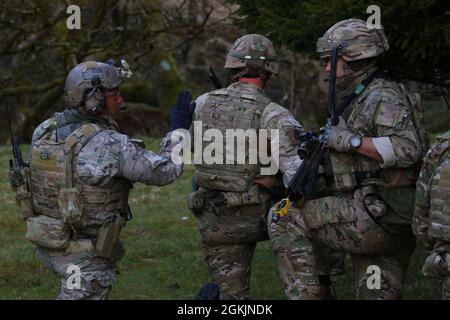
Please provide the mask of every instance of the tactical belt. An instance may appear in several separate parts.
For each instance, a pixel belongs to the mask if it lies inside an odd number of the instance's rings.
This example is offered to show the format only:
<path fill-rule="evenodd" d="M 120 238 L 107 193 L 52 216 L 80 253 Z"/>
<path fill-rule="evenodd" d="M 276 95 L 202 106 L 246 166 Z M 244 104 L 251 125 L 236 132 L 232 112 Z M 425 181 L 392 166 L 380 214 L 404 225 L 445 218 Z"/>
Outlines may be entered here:
<path fill-rule="evenodd" d="M 226 191 L 221 192 L 215 191 L 211 192 L 209 192 L 204 194 L 205 205 L 208 204 L 217 207 L 228 203 L 223 193 Z M 238 210 L 243 214 L 253 214 L 256 212 L 267 211 L 268 208 L 265 208 L 266 205 L 263 201 L 262 203 L 254 204 L 250 204 L 238 206 L 234 207 L 234 209 Z"/>

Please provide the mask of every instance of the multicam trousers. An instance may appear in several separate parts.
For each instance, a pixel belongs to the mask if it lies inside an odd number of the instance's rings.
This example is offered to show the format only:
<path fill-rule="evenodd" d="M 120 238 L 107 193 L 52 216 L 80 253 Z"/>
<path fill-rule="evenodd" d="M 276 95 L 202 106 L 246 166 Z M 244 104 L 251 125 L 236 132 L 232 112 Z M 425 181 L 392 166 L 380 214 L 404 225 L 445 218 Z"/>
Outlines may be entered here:
<path fill-rule="evenodd" d="M 110 260 L 97 257 L 92 240 L 88 239 L 78 239 L 80 240 L 70 242 L 68 247 L 64 250 L 53 250 L 37 246 L 37 252 L 44 265 L 61 277 L 61 290 L 57 297 L 58 300 L 102 300 L 107 299 L 108 294 L 116 280 L 115 274 L 113 270 L 115 265 L 125 253 L 121 243 L 118 247 L 116 256 Z M 77 277 L 78 270 L 80 278 L 78 282 Z"/>
<path fill-rule="evenodd" d="M 363 193 L 361 189 L 350 195 L 334 196 L 309 201 L 300 209 L 293 205 L 287 214 L 276 224 L 271 222 L 272 210 L 269 216 L 269 232 L 274 253 L 278 256 L 279 267 L 284 284 L 287 297 L 291 299 L 322 299 L 323 289 L 319 279 L 321 263 L 317 253 L 317 245 L 329 247 L 336 250 L 342 250 L 350 254 L 353 262 L 354 284 L 357 299 L 401 299 L 401 292 L 408 264 L 415 247 L 415 237 L 411 234 L 391 234 L 367 214 L 363 203 Z M 372 272 L 370 266 L 375 266 L 381 273 L 379 288 L 370 284 Z"/>
<path fill-rule="evenodd" d="M 206 203 L 205 207 L 199 215 L 198 228 L 202 238 L 202 246 L 204 259 L 208 266 L 209 271 L 212 277 L 212 281 L 220 287 L 220 299 L 250 299 L 250 276 L 251 264 L 255 248 L 258 241 L 268 240 L 267 231 L 265 225 L 265 215 L 266 207 L 262 205 L 254 205 L 250 206 L 229 208 L 224 204 L 214 205 L 211 203 Z"/>

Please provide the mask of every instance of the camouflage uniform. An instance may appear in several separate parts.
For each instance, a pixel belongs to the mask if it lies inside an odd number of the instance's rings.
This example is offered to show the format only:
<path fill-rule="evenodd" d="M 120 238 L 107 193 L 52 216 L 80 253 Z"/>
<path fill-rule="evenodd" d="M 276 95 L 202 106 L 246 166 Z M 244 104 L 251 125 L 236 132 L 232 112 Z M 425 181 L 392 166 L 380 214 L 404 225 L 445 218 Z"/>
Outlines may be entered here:
<path fill-rule="evenodd" d="M 90 186 L 93 190 L 108 187 L 115 184 L 127 189 L 131 184 L 123 182 L 141 182 L 151 185 L 165 185 L 173 181 L 183 173 L 183 165 L 173 165 L 170 159 L 170 152 L 173 147 L 168 135 L 163 139 L 161 152 L 157 154 L 145 149 L 142 143 L 117 132 L 112 126 L 105 122 L 100 125 L 101 129 L 83 146 L 76 157 L 76 175 L 83 186 Z M 105 299 L 116 279 L 113 268 L 125 253 L 119 241 L 113 257 L 109 259 L 97 257 L 95 250 L 96 232 L 113 215 L 121 214 L 117 210 L 109 211 L 104 206 L 104 200 L 100 200 L 96 209 L 87 218 L 87 222 L 73 234 L 68 246 L 62 250 L 54 250 L 41 246 L 37 246 L 39 255 L 47 266 L 61 277 L 61 291 L 57 299 Z M 56 114 L 57 118 L 67 118 L 77 122 L 61 123 L 62 129 L 58 131 L 59 139 L 64 140 L 74 132 L 93 120 L 81 117 L 78 112 L 72 109 L 68 109 L 62 114 Z M 71 274 L 66 272 L 69 265 L 77 265 L 81 270 L 81 289 L 67 289 L 68 280 Z M 43 135 L 51 130 L 51 120 L 47 120 L 37 127 L 33 135 L 30 161 L 33 167 L 33 146 Z M 32 185 L 32 191 L 38 194 L 38 187 Z M 56 139 L 56 130 L 54 130 L 50 139 Z"/>
<path fill-rule="evenodd" d="M 347 107 L 339 125 L 352 134 L 362 137 L 371 137 L 376 150 L 384 158 L 381 164 L 372 159 L 353 152 L 340 152 L 330 149 L 329 154 L 333 172 L 332 195 L 292 205 L 288 213 L 277 223 L 272 223 L 269 218 L 269 233 L 275 254 L 279 257 L 279 266 L 284 282 L 287 296 L 292 299 L 317 299 L 324 298 L 323 285 L 318 277 L 320 264 L 315 246 L 319 244 L 338 250 L 343 250 L 351 255 L 354 273 L 354 286 L 357 298 L 368 299 L 398 299 L 401 295 L 401 291 L 409 259 L 414 250 L 415 240 L 411 230 L 411 216 L 413 211 L 416 165 L 421 156 L 421 144 L 411 110 L 409 95 L 396 83 L 377 76 Z M 351 19 L 339 23 L 332 27 L 319 42 L 319 48 L 327 36 L 335 32 L 346 41 L 353 37 L 352 29 L 356 23 L 356 27 L 366 31 L 364 21 Z M 377 265 L 381 271 L 381 288 L 370 290 L 367 283 L 370 274 L 366 272 L 371 265 Z M 351 91 L 374 70 L 372 65 L 357 74 Z M 341 56 L 345 59 L 347 53 L 350 60 L 358 56 L 358 51 L 349 45 Z M 364 45 L 365 36 L 356 31 L 357 39 Z M 363 51 L 376 55 L 372 44 L 370 50 Z"/>
<path fill-rule="evenodd" d="M 420 241 L 429 251 L 429 255 L 423 267 L 423 272 L 426 276 L 435 277 L 440 280 L 441 287 L 442 299 L 450 300 L 450 206 L 449 202 L 450 196 L 450 130 L 444 134 L 437 137 L 437 141 L 431 148 L 424 159 L 422 167 L 417 184 L 415 210 L 413 220 L 413 228 L 414 232 Z"/>
<path fill-rule="evenodd" d="M 29 157 L 31 175 L 30 182 L 33 206 L 35 216 L 28 218 L 26 238 L 37 246 L 38 255 L 43 261 L 45 265 L 61 277 L 61 290 L 57 299 L 105 299 L 116 279 L 113 268 L 125 253 L 119 237 L 121 229 L 131 217 L 128 202 L 128 194 L 133 182 L 140 182 L 151 185 L 166 185 L 178 178 L 183 173 L 183 164 L 177 165 L 171 161 L 170 154 L 176 143 L 172 143 L 168 135 L 162 140 L 160 154 L 145 149 L 142 141 L 132 139 L 116 130 L 116 126 L 111 121 L 88 112 L 80 112 L 78 107 L 69 107 L 63 112 L 56 114 L 39 125 L 33 133 Z M 74 70 L 82 68 L 84 78 L 102 72 L 104 81 L 108 81 L 116 70 L 105 64 L 89 62 L 78 66 Z M 90 107 L 97 108 L 101 105 L 93 103 Z M 101 250 L 99 245 L 102 241 L 105 246 Z M 69 73 L 68 79 L 73 79 Z M 76 278 L 80 280 L 79 287 Z M 79 270 L 79 277 L 75 274 Z"/>
<path fill-rule="evenodd" d="M 203 206 L 194 211 L 199 218 L 198 228 L 202 238 L 203 255 L 212 277 L 213 282 L 219 286 L 221 299 L 249 299 L 251 262 L 257 241 L 268 240 L 265 224 L 265 217 L 271 201 L 269 192 L 254 182 L 254 178 L 260 178 L 261 163 L 249 164 L 246 157 L 246 164 L 196 164 L 196 182 L 200 188 L 196 195 L 200 194 L 204 201 Z M 300 125 L 287 110 L 272 101 L 256 86 L 237 81 L 226 88 L 207 93 L 197 98 L 194 121 L 202 121 L 202 129 L 217 129 L 224 133 L 226 129 L 279 129 L 279 168 L 283 175 L 284 182 L 288 181 L 299 165 L 300 160 L 297 154 L 297 147 L 293 132 L 303 130 Z M 269 61 L 270 55 L 274 56 L 272 45 L 267 38 L 257 35 L 248 35 L 237 40 L 230 51 L 236 61 L 227 60 L 226 69 L 233 63 L 240 63 L 240 51 L 244 51 L 241 46 L 250 43 Z M 248 70 L 239 69 L 240 76 L 247 74 Z M 243 63 L 239 67 L 245 68 L 247 64 Z M 203 143 L 203 151 L 208 146 Z M 223 155 L 227 153 L 225 148 Z M 272 68 L 271 73 L 275 72 Z"/>
<path fill-rule="evenodd" d="M 222 299 L 242 299 L 249 298 L 251 262 L 256 243 L 268 239 L 264 221 L 270 202 L 270 194 L 252 182 L 246 188 L 247 190 L 228 190 L 225 185 L 216 187 L 210 185 L 201 178 L 197 177 L 197 182 L 205 196 L 205 206 L 199 214 L 199 230 L 202 237 L 202 246 L 204 254 L 204 258 L 207 263 L 214 282 L 219 285 Z M 297 147 L 288 135 L 291 130 L 300 130 L 301 126 L 286 109 L 272 102 L 267 101 L 266 105 L 259 106 L 263 113 L 256 117 L 254 128 L 278 129 L 280 146 L 279 155 L 280 170 L 284 173 L 284 178 L 287 182 L 299 165 L 300 160 L 297 154 Z M 231 95 L 238 97 L 243 95 L 250 96 L 260 96 L 268 99 L 261 90 L 252 85 L 237 82 L 224 89 L 218 90 L 204 95 L 198 98 L 194 121 L 202 121 L 205 126 L 208 114 L 203 111 L 211 94 Z M 231 194 L 241 193 L 244 198 L 247 191 L 250 196 L 257 198 L 253 203 L 232 205 L 224 199 L 230 198 Z M 218 122 L 217 126 L 237 127 L 236 123 L 223 121 L 222 123 Z M 215 115 L 226 112 L 224 107 L 216 108 Z M 196 165 L 199 174 L 204 171 L 204 165 Z M 244 175 L 246 172 L 240 172 L 237 165 L 234 172 L 238 175 Z M 216 169 L 218 175 L 226 170 Z"/>

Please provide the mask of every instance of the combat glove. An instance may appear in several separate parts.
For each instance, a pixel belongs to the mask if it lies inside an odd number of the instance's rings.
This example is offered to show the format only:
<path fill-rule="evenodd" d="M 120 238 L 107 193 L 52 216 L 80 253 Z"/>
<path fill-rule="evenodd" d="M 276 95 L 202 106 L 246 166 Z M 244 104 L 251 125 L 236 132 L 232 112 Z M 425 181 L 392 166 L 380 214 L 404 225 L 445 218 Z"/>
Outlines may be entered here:
<path fill-rule="evenodd" d="M 170 127 L 170 131 L 182 128 L 185 129 L 189 129 L 191 125 L 194 111 L 195 109 L 195 102 L 192 102 L 192 95 L 190 91 L 183 91 L 179 93 L 175 107 L 171 107 L 169 111 L 170 115 L 170 120 L 171 124 Z"/>
<path fill-rule="evenodd" d="M 341 116 L 338 126 L 327 126 L 325 129 L 325 143 L 326 147 L 331 148 L 339 152 L 348 152 L 351 148 L 350 141 L 354 135 L 354 133 L 350 132 L 346 127 L 345 121 Z"/>

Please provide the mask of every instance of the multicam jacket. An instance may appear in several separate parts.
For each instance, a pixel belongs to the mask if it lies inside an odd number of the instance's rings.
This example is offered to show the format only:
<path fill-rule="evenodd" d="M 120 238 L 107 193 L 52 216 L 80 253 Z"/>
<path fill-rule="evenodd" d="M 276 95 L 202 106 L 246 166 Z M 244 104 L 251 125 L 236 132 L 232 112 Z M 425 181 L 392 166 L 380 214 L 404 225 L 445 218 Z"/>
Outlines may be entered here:
<path fill-rule="evenodd" d="M 298 147 L 295 132 L 301 132 L 303 128 L 288 110 L 271 101 L 262 90 L 253 85 L 240 82 L 235 82 L 228 87 L 207 93 L 197 98 L 194 122 L 201 121 L 203 132 L 208 129 L 217 129 L 224 135 L 224 145 L 228 129 L 236 129 L 249 130 L 269 129 L 278 130 L 278 141 L 273 141 L 278 146 L 279 158 L 278 165 L 283 177 L 284 184 L 287 185 L 301 163 L 300 159 L 297 153 Z M 235 192 L 245 192 L 254 185 L 252 179 L 260 175 L 261 163 L 249 164 L 237 164 L 237 155 L 234 153 L 234 164 L 208 164 L 204 163 L 196 164 L 196 175 L 198 185 L 211 189 Z M 203 141 L 203 150 L 208 147 L 208 143 Z M 246 152 L 255 146 L 246 146 Z M 224 156 L 228 151 L 226 146 L 223 152 Z M 194 145 L 196 138 L 194 134 Z M 245 158 L 248 160 L 248 153 Z"/>
<path fill-rule="evenodd" d="M 402 232 L 410 229 L 411 218 L 414 199 L 414 186 L 417 178 L 418 166 L 423 151 L 419 137 L 419 130 L 414 117 L 410 100 L 398 83 L 381 78 L 375 78 L 357 98 L 352 101 L 343 114 L 347 127 L 350 131 L 363 137 L 371 137 L 377 151 L 383 159 L 383 164 L 368 157 L 351 152 L 340 153 L 331 151 L 330 155 L 337 192 L 350 192 L 363 185 L 375 186 L 378 192 L 394 213 L 383 217 L 382 222 Z"/>
<path fill-rule="evenodd" d="M 423 161 L 423 165 L 417 183 L 415 209 L 413 220 L 413 230 L 417 237 L 426 247 L 430 249 L 434 239 L 438 239 L 450 241 L 450 137 L 450 131 L 447 131 L 445 134 L 438 136 L 435 144 L 430 148 Z"/>
<path fill-rule="evenodd" d="M 48 141 L 63 142 L 67 139 L 76 137 L 77 141 L 74 146 L 72 168 L 73 184 L 81 189 L 81 195 L 87 210 L 87 227 L 100 225 L 114 212 L 128 209 L 127 197 L 131 182 L 140 182 L 151 185 L 166 185 L 178 178 L 183 173 L 183 165 L 176 165 L 171 161 L 170 154 L 175 144 L 172 144 L 168 134 L 161 143 L 161 150 L 159 154 L 144 149 L 144 144 L 118 132 L 107 120 L 80 115 L 75 109 L 68 109 L 62 113 L 59 113 L 39 125 L 34 132 L 30 149 L 31 177 L 31 188 L 36 214 L 44 214 L 58 219 L 58 190 L 64 183 L 64 173 L 55 171 L 45 163 L 60 161 L 41 151 L 37 152 L 38 147 L 44 140 Z M 39 170 L 40 167 L 49 170 Z"/>

